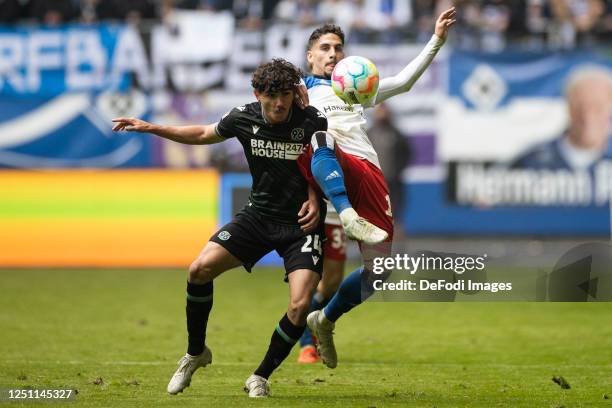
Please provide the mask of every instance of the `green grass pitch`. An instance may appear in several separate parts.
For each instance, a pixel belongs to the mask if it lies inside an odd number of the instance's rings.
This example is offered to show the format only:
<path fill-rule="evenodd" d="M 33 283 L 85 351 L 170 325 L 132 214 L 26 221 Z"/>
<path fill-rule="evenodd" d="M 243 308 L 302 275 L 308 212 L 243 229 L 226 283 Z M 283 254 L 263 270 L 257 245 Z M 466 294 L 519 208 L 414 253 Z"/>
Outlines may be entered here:
<path fill-rule="evenodd" d="M 297 347 L 272 378 L 272 398 L 250 401 L 242 391 L 243 382 L 262 358 L 274 326 L 286 309 L 288 292 L 279 269 L 257 268 L 252 275 L 238 269 L 229 272 L 216 281 L 214 306 L 208 332 L 208 343 L 213 351 L 213 364 L 197 372 L 189 389 L 177 396 L 166 395 L 165 387 L 186 347 L 184 308 L 185 271 L 173 270 L 0 270 L 0 388 L 73 388 L 79 391 L 75 402 L 65 404 L 82 407 L 238 407 L 242 406 L 273 407 L 365 407 L 612 407 L 612 304 L 478 303 L 365 303 L 340 320 L 335 331 L 340 363 L 334 371 L 320 365 L 302 366 L 296 363 Z M 564 390 L 551 380 L 554 375 L 563 376 L 572 388 Z M 17 403 L 0 402 L 2 406 L 23 406 Z M 36 400 L 23 405 L 42 406 Z"/>

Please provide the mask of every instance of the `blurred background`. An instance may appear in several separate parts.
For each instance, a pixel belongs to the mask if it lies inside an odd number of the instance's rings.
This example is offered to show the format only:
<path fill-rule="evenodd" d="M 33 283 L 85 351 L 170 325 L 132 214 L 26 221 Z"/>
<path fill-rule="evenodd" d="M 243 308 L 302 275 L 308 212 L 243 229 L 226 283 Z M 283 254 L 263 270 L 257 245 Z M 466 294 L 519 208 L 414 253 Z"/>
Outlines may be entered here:
<path fill-rule="evenodd" d="M 220 223 L 226 222 L 246 202 L 250 182 L 241 146 L 234 139 L 214 146 L 188 147 L 147 135 L 111 133 L 111 117 L 132 116 L 167 124 L 213 123 L 232 107 L 253 101 L 249 79 L 256 65 L 273 57 L 283 57 L 305 68 L 305 44 L 313 28 L 327 21 L 341 25 L 347 33 L 347 55 L 363 55 L 374 61 L 383 77 L 398 73 L 428 42 L 438 13 L 455 4 L 460 14 L 446 45 L 412 90 L 369 112 L 370 135 L 388 179 L 400 245 L 504 255 L 543 254 L 547 247 L 589 239 L 608 240 L 611 232 L 612 153 L 609 143 L 612 102 L 612 2 L 599 0 L 122 0 L 0 0 L 0 267 L 43 267 L 88 266 L 183 267 L 188 265 Z"/>

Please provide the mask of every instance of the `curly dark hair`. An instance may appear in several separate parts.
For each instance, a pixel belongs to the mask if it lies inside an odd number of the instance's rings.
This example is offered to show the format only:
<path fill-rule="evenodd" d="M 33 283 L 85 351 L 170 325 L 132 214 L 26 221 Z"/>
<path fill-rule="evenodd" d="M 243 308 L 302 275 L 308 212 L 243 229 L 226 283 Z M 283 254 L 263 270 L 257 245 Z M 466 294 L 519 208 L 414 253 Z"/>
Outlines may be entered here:
<path fill-rule="evenodd" d="M 261 93 L 273 93 L 294 88 L 299 83 L 303 75 L 301 70 L 289 62 L 281 58 L 277 58 L 269 62 L 260 64 L 253 74 L 251 82 L 253 89 Z"/>
<path fill-rule="evenodd" d="M 328 23 L 320 27 L 313 31 L 309 38 L 308 42 L 307 49 L 310 50 L 317 40 L 322 36 L 329 33 L 337 35 L 341 40 L 343 45 L 345 41 L 345 36 L 343 30 L 339 26 L 332 24 Z"/>

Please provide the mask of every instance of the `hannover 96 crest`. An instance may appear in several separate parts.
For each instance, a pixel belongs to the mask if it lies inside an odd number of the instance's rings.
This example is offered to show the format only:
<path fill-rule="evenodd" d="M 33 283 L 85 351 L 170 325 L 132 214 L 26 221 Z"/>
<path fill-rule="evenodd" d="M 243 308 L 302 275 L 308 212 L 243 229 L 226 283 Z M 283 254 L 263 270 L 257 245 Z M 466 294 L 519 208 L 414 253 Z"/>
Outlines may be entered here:
<path fill-rule="evenodd" d="M 304 129 L 302 128 L 294 128 L 291 132 L 291 140 L 296 141 L 300 141 L 304 139 Z"/>

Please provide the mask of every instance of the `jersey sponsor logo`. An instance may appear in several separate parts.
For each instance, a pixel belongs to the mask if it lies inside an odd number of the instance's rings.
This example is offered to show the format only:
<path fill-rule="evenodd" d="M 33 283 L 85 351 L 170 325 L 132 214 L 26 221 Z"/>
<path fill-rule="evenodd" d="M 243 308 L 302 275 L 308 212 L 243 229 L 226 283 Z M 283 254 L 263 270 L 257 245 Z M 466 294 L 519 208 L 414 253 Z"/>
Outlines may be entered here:
<path fill-rule="evenodd" d="M 317 265 L 318 262 L 320 258 L 317 256 L 313 255 L 312 258 L 314 264 Z"/>
<path fill-rule="evenodd" d="M 325 114 L 323 112 L 317 111 L 317 116 L 321 118 L 326 118 Z"/>
<path fill-rule="evenodd" d="M 218 238 L 223 241 L 227 241 L 231 236 L 231 235 L 229 232 L 224 230 L 225 231 L 221 231 L 218 235 Z"/>
<path fill-rule="evenodd" d="M 242 112 L 247 108 L 244 106 L 240 106 L 235 109 L 237 109 Z"/>
<path fill-rule="evenodd" d="M 259 132 L 260 127 L 256 125 L 252 125 L 253 134 L 257 134 L 258 130 Z"/>
<path fill-rule="evenodd" d="M 328 106 L 324 106 L 323 111 L 326 113 L 337 111 L 343 111 L 352 112 L 354 111 L 354 107 L 350 105 L 332 105 Z"/>
<path fill-rule="evenodd" d="M 290 136 L 292 141 L 300 141 L 304 139 L 304 129 L 302 128 L 294 128 L 291 132 Z"/>
<path fill-rule="evenodd" d="M 305 147 L 299 143 L 291 143 L 278 141 L 264 140 L 252 138 L 251 141 L 251 153 L 253 156 L 291 160 L 296 160 L 303 151 Z"/>

